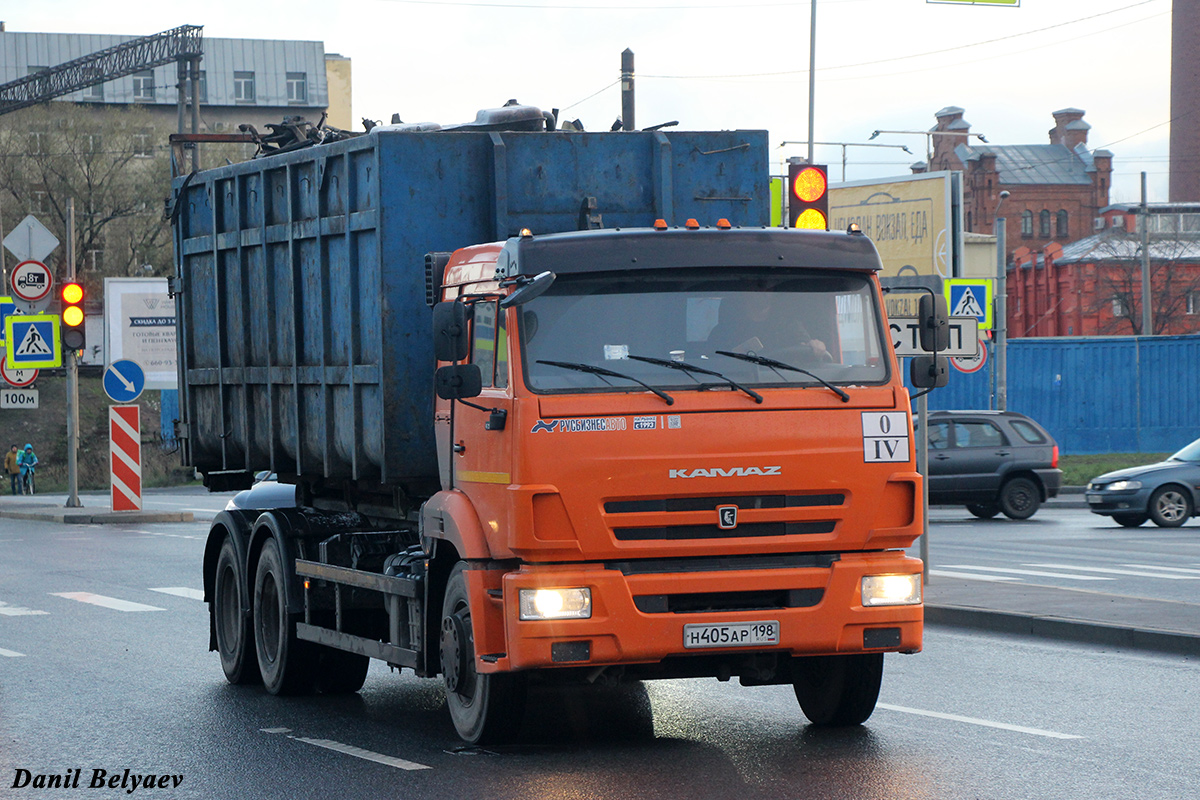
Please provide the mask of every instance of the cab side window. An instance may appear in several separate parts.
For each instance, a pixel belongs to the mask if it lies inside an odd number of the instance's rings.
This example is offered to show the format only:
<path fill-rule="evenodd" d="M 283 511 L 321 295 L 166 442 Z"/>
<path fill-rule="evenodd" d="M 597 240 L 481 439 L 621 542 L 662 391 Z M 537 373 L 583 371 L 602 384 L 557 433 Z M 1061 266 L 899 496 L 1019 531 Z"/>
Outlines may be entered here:
<path fill-rule="evenodd" d="M 949 444 L 949 427 L 948 423 L 942 422 L 931 423 L 928 433 L 928 445 L 929 449 L 935 449 L 939 450 L 948 448 Z"/>
<path fill-rule="evenodd" d="M 987 422 L 954 422 L 955 448 L 978 448 L 1003 446 L 1007 444 L 1005 438 L 999 429 Z"/>
<path fill-rule="evenodd" d="M 504 318 L 506 313 L 497 307 L 497 301 L 480 301 L 473 305 L 472 362 L 480 367 L 483 387 L 508 388 L 508 349 Z"/>

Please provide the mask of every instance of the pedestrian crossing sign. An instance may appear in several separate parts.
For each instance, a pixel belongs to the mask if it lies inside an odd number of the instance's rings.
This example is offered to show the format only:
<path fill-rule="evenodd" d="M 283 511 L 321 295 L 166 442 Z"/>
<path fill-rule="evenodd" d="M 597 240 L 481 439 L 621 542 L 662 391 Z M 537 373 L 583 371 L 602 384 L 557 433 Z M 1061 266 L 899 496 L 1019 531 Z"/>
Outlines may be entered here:
<path fill-rule="evenodd" d="M 943 282 L 950 317 L 975 317 L 978 321 L 978 330 L 989 330 L 993 329 L 992 281 L 988 279 L 948 279 Z"/>
<path fill-rule="evenodd" d="M 60 367 L 62 363 L 59 316 L 55 314 L 37 314 L 33 315 L 10 315 L 5 320 L 5 352 L 7 363 L 11 368 L 26 368 L 35 369 Z"/>

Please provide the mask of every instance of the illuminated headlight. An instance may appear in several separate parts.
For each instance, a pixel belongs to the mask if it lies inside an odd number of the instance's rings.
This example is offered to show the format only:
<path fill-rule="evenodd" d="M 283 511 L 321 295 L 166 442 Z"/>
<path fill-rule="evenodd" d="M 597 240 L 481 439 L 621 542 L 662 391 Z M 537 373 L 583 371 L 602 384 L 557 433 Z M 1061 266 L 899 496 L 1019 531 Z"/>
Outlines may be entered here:
<path fill-rule="evenodd" d="M 861 586 L 862 605 L 866 607 L 900 605 L 913 605 L 921 603 L 921 577 L 918 573 L 917 574 L 863 576 Z"/>
<path fill-rule="evenodd" d="M 565 589 L 520 589 L 519 594 L 519 615 L 521 620 L 586 619 L 591 618 L 591 593 L 589 588 L 567 588 Z"/>
<path fill-rule="evenodd" d="M 1138 490 L 1142 488 L 1142 482 L 1135 480 L 1122 480 L 1111 483 L 1106 487 L 1108 491 Z"/>

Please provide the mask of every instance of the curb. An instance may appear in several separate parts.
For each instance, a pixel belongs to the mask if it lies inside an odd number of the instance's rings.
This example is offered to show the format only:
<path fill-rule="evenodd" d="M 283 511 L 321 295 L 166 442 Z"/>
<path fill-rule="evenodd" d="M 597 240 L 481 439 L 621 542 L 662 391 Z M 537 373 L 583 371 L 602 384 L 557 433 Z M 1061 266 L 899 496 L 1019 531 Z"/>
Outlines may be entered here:
<path fill-rule="evenodd" d="M 926 605 L 924 619 L 930 624 L 983 630 L 1042 638 L 1194 656 L 1200 655 L 1200 636 L 1186 633 L 1146 629 L 1064 618 L 945 605 Z"/>
<path fill-rule="evenodd" d="M 43 522 L 54 522 L 62 524 L 116 524 L 139 523 L 178 523 L 195 521 L 192 512 L 157 512 L 153 511 L 131 512 L 91 512 L 72 509 L 34 510 L 0 510 L 0 518 L 4 518 Z"/>

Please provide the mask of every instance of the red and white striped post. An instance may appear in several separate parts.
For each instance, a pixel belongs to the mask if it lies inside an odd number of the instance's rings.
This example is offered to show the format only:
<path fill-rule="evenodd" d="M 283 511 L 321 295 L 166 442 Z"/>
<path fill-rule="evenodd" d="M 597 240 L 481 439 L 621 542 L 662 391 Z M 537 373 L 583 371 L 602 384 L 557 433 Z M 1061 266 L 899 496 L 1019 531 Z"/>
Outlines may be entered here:
<path fill-rule="evenodd" d="M 112 511 L 138 511 L 142 509 L 142 471 L 140 449 L 140 407 L 136 405 L 110 406 L 109 422 L 110 436 L 111 504 Z"/>

